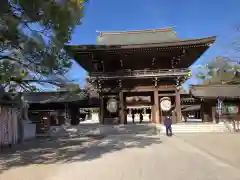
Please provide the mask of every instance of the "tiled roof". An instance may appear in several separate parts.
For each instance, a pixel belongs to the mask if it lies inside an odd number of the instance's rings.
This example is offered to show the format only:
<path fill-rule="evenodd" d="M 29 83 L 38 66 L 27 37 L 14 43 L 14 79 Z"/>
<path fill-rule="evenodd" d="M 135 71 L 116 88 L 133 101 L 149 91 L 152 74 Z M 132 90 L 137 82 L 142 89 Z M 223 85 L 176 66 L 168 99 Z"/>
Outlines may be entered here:
<path fill-rule="evenodd" d="M 179 40 L 177 37 L 176 33 L 174 32 L 172 28 L 163 28 L 161 29 L 146 30 L 128 31 L 108 32 L 100 32 L 100 34 L 97 38 L 97 43 L 101 45 L 115 45 L 119 44 L 123 45 L 130 44 L 136 44 L 153 43 L 170 42 Z"/>
<path fill-rule="evenodd" d="M 94 99 L 94 98 L 89 97 L 89 95 L 88 93 L 84 91 L 76 93 L 72 92 L 64 91 L 60 92 L 37 92 L 23 93 L 24 99 L 24 101 L 30 104 L 38 103 L 42 104 L 49 103 L 61 103 L 74 102 L 88 100 L 89 98 Z M 19 103 L 21 95 L 19 94 L 10 93 L 6 93 L 1 99 L 0 97 L 0 104 L 12 104 Z"/>
<path fill-rule="evenodd" d="M 240 85 L 195 85 L 190 87 L 190 92 L 194 97 L 205 98 L 239 98 L 240 96 Z"/>
<path fill-rule="evenodd" d="M 179 93 L 182 94 L 187 94 L 185 95 L 189 94 L 189 92 L 186 88 L 185 90 L 182 86 L 182 88 L 180 88 Z"/>
<path fill-rule="evenodd" d="M 109 44 L 107 45 L 101 44 L 95 45 L 97 44 L 79 45 L 66 45 L 65 47 L 69 54 L 73 55 L 78 54 L 89 52 L 94 53 L 92 52 L 99 51 L 97 52 L 101 51 L 118 50 L 130 49 L 143 48 L 157 48 L 162 49 L 160 48 L 166 49 L 168 46 L 169 48 L 171 47 L 175 48 L 179 46 L 190 47 L 195 47 L 210 46 L 215 42 L 216 38 L 215 36 L 211 36 L 213 37 L 209 37 L 194 39 L 180 40 L 168 42 L 157 42 L 151 43 L 131 44 Z"/>
<path fill-rule="evenodd" d="M 1 97 L 0 100 L 0 105 L 11 104 L 16 104 L 20 101 L 17 101 L 20 99 L 16 98 L 11 98 L 11 96 L 10 95 L 6 93 L 6 94 Z"/>
<path fill-rule="evenodd" d="M 70 102 L 74 102 L 88 99 L 88 93 L 87 93 L 83 91 L 78 93 L 73 93 L 69 92 L 65 91 L 67 92 L 42 92 L 28 93 L 24 94 L 24 100 L 29 103 L 59 103 Z"/>
<path fill-rule="evenodd" d="M 194 98 L 189 98 L 191 97 L 187 98 L 181 98 L 181 101 L 182 103 L 187 102 L 193 102 L 198 101 Z"/>
<path fill-rule="evenodd" d="M 186 108 L 181 110 L 182 112 L 191 111 L 196 111 L 200 110 L 201 106 L 202 105 L 193 105 L 186 107 Z"/>

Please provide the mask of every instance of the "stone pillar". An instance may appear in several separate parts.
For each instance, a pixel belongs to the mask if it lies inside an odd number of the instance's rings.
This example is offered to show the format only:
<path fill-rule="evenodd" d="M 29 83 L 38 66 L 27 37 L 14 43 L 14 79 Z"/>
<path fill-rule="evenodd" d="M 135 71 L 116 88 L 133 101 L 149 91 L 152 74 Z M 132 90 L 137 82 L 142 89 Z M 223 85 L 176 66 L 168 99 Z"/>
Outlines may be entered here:
<path fill-rule="evenodd" d="M 216 107 L 212 107 L 212 121 L 215 125 L 217 123 L 216 116 Z"/>
<path fill-rule="evenodd" d="M 132 109 L 130 107 L 128 114 L 131 115 L 132 113 Z"/>
<path fill-rule="evenodd" d="M 179 90 L 176 90 L 175 98 L 176 110 L 176 114 L 177 118 L 176 116 L 176 122 L 181 122 L 181 102 Z"/>
<path fill-rule="evenodd" d="M 125 122 L 125 107 L 124 103 L 125 105 L 123 91 L 120 91 L 119 94 L 119 114 L 120 124 L 125 124 L 126 120 Z"/>
<path fill-rule="evenodd" d="M 99 116 L 99 120 L 100 124 L 104 124 L 104 99 L 102 95 L 100 97 L 100 107 Z"/>
<path fill-rule="evenodd" d="M 158 106 L 160 106 L 159 102 L 158 89 L 155 89 L 154 92 L 154 115 L 153 113 L 154 116 L 153 117 L 156 124 L 160 124 L 160 115 L 159 110 L 160 112 L 160 107 Z"/>

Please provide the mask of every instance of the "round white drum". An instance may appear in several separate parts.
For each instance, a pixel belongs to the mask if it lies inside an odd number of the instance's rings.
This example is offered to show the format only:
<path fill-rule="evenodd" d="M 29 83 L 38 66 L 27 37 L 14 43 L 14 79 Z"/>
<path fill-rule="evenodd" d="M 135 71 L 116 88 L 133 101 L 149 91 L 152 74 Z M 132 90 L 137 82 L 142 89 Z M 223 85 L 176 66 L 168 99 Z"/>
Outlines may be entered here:
<path fill-rule="evenodd" d="M 107 103 L 107 110 L 111 113 L 116 113 L 118 108 L 118 103 L 116 99 L 112 98 L 108 100 Z"/>
<path fill-rule="evenodd" d="M 160 99 L 160 106 L 163 112 L 164 111 L 169 111 L 171 108 L 171 99 L 168 97 L 164 97 Z"/>

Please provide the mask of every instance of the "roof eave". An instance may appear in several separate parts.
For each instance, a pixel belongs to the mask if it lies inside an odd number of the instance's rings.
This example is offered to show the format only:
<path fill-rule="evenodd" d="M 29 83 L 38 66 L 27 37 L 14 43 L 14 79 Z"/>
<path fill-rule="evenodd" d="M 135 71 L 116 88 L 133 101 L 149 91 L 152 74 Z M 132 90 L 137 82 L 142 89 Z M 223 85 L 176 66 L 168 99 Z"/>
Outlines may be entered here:
<path fill-rule="evenodd" d="M 98 51 L 115 50 L 126 49 L 145 48 L 158 48 L 171 47 L 182 46 L 186 46 L 203 45 L 210 46 L 215 42 L 216 38 L 216 36 L 214 36 L 210 37 L 197 39 L 193 39 L 176 41 L 168 42 L 142 44 L 138 44 L 120 45 L 122 44 L 116 45 L 76 45 L 67 45 L 64 47 L 68 50 L 66 51 L 70 51 L 74 53 L 79 53 L 89 51 Z"/>
<path fill-rule="evenodd" d="M 194 85 L 190 86 L 190 92 L 195 98 L 210 99 L 223 98 L 231 99 L 240 98 L 240 93 L 239 88 L 240 90 L 240 85 L 224 85 L 218 84 L 220 85 Z M 226 88 L 230 91 L 227 93 L 222 93 L 224 92 L 219 89 L 224 88 L 225 92 L 226 91 L 225 87 Z M 220 91 L 217 91 L 218 90 Z"/>

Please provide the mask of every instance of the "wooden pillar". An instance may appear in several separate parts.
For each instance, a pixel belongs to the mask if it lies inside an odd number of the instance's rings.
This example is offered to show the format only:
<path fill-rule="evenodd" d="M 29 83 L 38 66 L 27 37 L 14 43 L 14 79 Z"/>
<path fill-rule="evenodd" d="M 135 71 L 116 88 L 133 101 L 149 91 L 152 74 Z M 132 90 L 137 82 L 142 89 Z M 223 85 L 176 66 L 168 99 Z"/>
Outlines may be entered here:
<path fill-rule="evenodd" d="M 200 118 L 202 121 L 203 123 L 204 121 L 204 105 L 203 101 L 201 101 L 200 108 Z"/>
<path fill-rule="evenodd" d="M 159 124 L 160 122 L 160 115 L 159 110 L 160 112 L 159 102 L 158 89 L 155 89 L 154 92 L 154 117 L 153 117 L 156 124 Z"/>
<path fill-rule="evenodd" d="M 100 97 L 100 107 L 99 116 L 99 120 L 100 124 L 104 124 L 104 99 L 102 95 Z"/>
<path fill-rule="evenodd" d="M 159 114 L 160 118 L 159 116 L 160 120 L 159 118 L 160 124 L 164 124 L 163 118 L 163 114 L 160 106 L 160 100 L 159 103 Z M 160 98 L 160 97 L 159 96 L 159 98 Z"/>
<path fill-rule="evenodd" d="M 179 90 L 176 90 L 175 98 L 176 108 L 176 114 L 177 118 L 176 116 L 176 122 L 181 122 L 181 102 Z"/>
<path fill-rule="evenodd" d="M 152 123 L 156 123 L 155 120 L 155 113 L 156 115 L 155 111 L 155 107 L 154 102 L 151 108 L 151 121 Z"/>
<path fill-rule="evenodd" d="M 125 105 L 123 91 L 120 91 L 119 94 L 119 114 L 120 124 L 124 124 L 125 122 L 125 107 L 124 103 Z"/>

